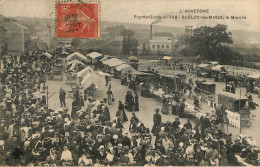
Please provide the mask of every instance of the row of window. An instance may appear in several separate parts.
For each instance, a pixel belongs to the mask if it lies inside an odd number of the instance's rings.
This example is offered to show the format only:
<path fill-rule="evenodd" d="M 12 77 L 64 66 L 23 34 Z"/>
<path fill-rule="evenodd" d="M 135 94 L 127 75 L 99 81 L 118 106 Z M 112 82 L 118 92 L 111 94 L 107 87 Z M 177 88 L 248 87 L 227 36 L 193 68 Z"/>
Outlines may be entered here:
<path fill-rule="evenodd" d="M 161 49 L 159 48 L 165 49 L 163 48 L 169 49 L 169 45 L 157 45 L 157 49 Z M 156 45 L 152 45 L 152 48 L 155 49 Z"/>

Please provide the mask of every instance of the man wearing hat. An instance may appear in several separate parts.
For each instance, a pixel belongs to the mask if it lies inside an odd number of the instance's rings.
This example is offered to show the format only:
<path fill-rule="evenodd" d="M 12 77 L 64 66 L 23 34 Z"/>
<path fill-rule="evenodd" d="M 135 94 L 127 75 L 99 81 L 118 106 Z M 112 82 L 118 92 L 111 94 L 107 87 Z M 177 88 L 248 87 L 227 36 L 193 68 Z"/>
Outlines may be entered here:
<path fill-rule="evenodd" d="M 131 146 L 131 142 L 129 136 L 128 138 L 128 134 L 129 133 L 125 132 L 123 137 L 122 140 L 122 144 L 123 146 L 127 146 L 130 147 Z"/>
<path fill-rule="evenodd" d="M 107 156 L 106 153 L 104 145 L 100 145 L 97 151 L 96 156 L 96 157 L 99 162 L 103 161 L 106 157 Z"/>
<path fill-rule="evenodd" d="M 156 132 L 157 134 L 158 128 L 161 124 L 161 115 L 159 113 L 160 109 L 158 108 L 156 108 L 155 111 L 156 112 L 153 117 L 154 124 L 152 130 L 152 132 L 155 136 Z"/>

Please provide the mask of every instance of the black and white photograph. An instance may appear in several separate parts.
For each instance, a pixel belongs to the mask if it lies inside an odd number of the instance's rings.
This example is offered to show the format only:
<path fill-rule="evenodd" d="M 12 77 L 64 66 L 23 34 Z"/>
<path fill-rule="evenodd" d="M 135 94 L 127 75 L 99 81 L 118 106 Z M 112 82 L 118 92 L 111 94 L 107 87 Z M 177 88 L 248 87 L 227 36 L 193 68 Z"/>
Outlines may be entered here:
<path fill-rule="evenodd" d="M 260 0 L 254 0 L 127 0 L 0 0 L 0 166 L 45 166 L 49 167 L 64 166 L 260 166 L 260 100 Z"/>

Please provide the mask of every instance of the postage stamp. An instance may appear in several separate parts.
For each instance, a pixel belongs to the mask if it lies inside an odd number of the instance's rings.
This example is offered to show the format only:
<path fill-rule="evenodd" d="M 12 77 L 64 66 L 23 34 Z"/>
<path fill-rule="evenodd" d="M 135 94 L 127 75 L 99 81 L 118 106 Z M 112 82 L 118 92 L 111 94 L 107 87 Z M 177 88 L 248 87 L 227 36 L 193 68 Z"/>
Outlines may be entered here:
<path fill-rule="evenodd" d="M 73 0 L 59 0 L 57 1 L 56 2 L 56 37 L 59 38 L 99 38 L 99 26 L 100 14 L 99 16 L 100 8 L 100 3 L 99 1 L 95 1 Z"/>

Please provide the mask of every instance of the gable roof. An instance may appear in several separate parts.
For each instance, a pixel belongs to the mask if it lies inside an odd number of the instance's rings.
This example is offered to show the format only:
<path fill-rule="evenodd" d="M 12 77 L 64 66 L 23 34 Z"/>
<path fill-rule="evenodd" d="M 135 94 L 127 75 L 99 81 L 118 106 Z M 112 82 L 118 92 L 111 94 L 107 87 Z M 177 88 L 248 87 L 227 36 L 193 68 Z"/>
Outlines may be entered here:
<path fill-rule="evenodd" d="M 1 25 L 4 29 L 9 30 L 15 28 L 13 27 L 18 27 L 25 30 L 28 30 L 28 28 L 16 22 L 12 21 L 3 21 L 5 22 L 1 22 L 0 27 Z"/>
<path fill-rule="evenodd" d="M 88 54 L 87 55 L 87 56 L 94 59 L 103 55 L 103 54 L 97 52 L 93 52 Z"/>

